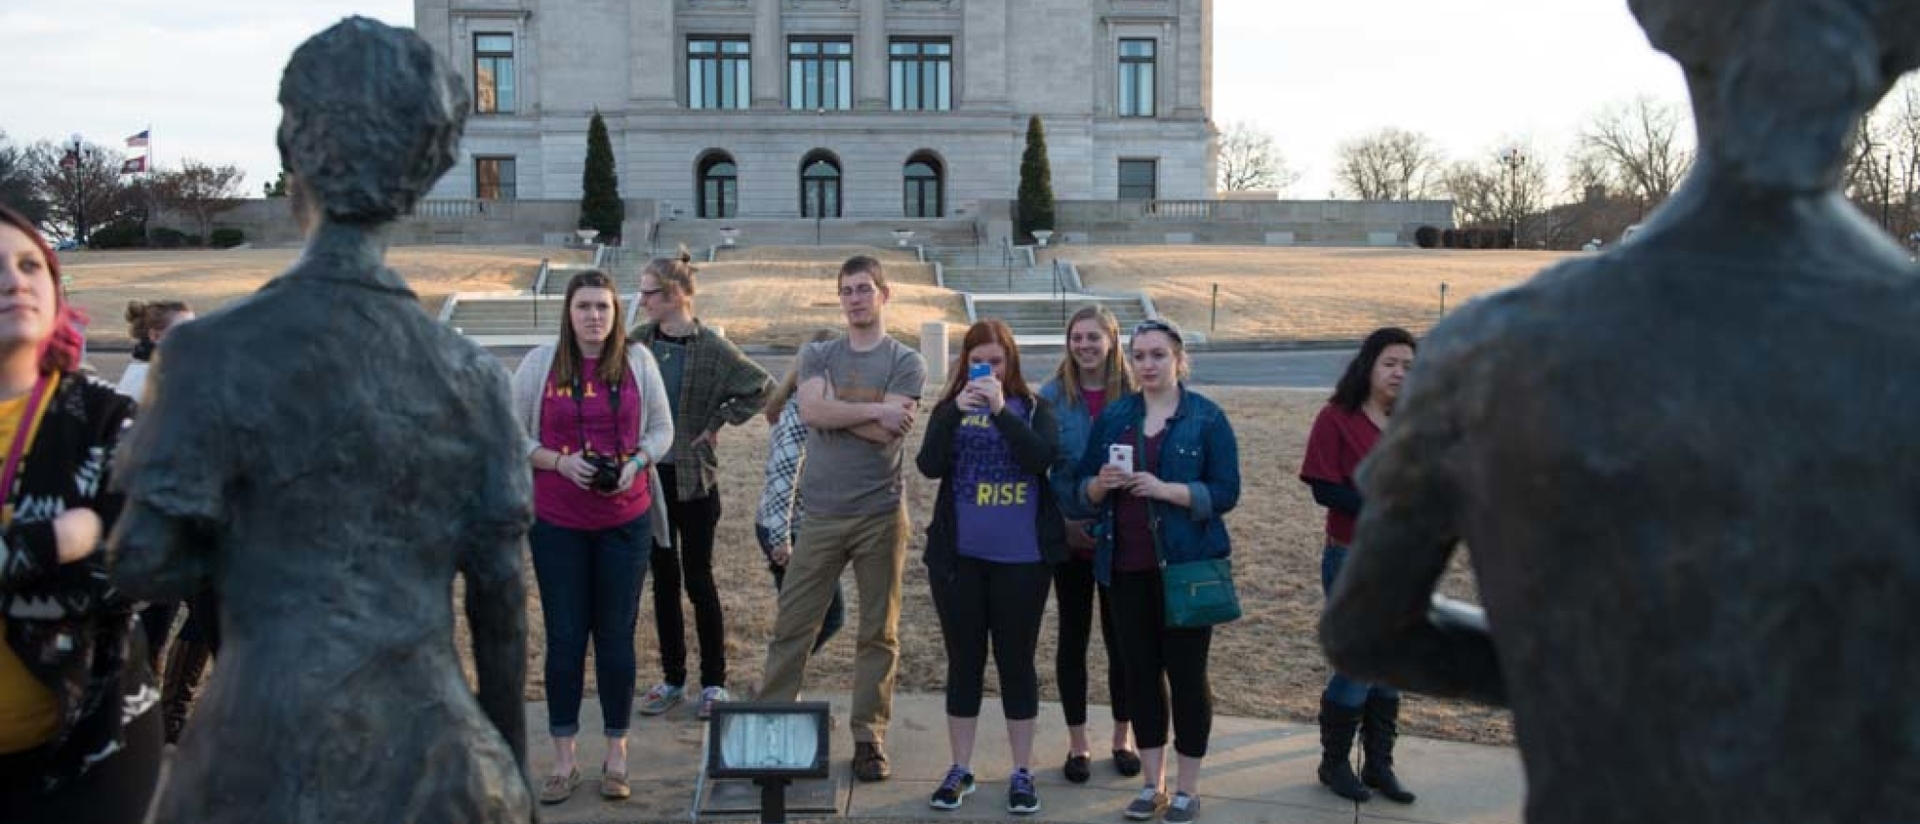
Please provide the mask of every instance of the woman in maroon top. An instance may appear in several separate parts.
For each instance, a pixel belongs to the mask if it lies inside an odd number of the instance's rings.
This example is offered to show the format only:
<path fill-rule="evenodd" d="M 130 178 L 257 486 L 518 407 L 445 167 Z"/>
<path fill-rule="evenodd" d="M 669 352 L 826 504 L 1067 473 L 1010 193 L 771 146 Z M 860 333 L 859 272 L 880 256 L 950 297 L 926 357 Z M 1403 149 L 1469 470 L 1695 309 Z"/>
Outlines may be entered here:
<path fill-rule="evenodd" d="M 527 452 L 534 475 L 535 522 L 528 536 L 545 625 L 545 671 L 550 731 L 555 745 L 555 760 L 540 789 L 542 803 L 564 802 L 581 779 L 574 757 L 588 639 L 592 639 L 607 748 L 599 789 L 609 799 L 628 798 L 626 733 L 632 709 L 636 671 L 634 636 L 639 593 L 657 527 L 648 516 L 661 489 L 651 464 L 672 445 L 672 420 L 657 364 L 645 348 L 627 348 L 619 303 L 612 279 L 596 269 L 575 274 L 566 289 L 566 315 L 556 343 L 540 346 L 524 356 L 513 378 L 514 407 L 527 436 Z"/>
<path fill-rule="evenodd" d="M 1415 355 L 1416 343 L 1410 332 L 1390 326 L 1371 333 L 1344 373 L 1327 405 L 1321 410 L 1310 433 L 1300 479 L 1311 487 L 1315 501 L 1328 509 L 1322 567 L 1323 591 L 1330 592 L 1350 548 L 1362 501 L 1355 478 L 1356 470 L 1382 433 Z M 1356 680 L 1334 672 L 1322 696 L 1319 721 L 1323 752 L 1318 779 L 1338 795 L 1357 801 L 1368 800 L 1370 786 L 1391 800 L 1410 804 L 1415 796 L 1400 784 L 1391 767 L 1400 699 L 1397 690 Z M 1353 772 L 1350 753 L 1356 730 L 1361 736 L 1365 765 L 1358 776 Z"/>

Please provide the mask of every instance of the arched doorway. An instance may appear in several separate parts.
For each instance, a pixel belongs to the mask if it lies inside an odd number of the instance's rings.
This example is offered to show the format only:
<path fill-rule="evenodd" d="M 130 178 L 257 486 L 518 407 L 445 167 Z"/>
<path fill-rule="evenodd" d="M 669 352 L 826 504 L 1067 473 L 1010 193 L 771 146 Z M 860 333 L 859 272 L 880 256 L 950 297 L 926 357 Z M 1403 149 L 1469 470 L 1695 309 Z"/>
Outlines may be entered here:
<path fill-rule="evenodd" d="M 714 150 L 703 154 L 698 164 L 697 217 L 714 219 L 735 217 L 738 205 L 738 176 L 737 167 L 732 157 L 723 151 Z"/>
<path fill-rule="evenodd" d="M 910 218 L 938 218 L 944 216 L 944 167 L 938 158 L 927 152 L 919 152 L 910 157 L 903 169 L 904 203 L 904 216 Z"/>
<path fill-rule="evenodd" d="M 842 171 L 839 162 L 829 151 L 817 150 L 804 157 L 801 166 L 801 216 L 805 218 L 837 218 L 841 216 Z"/>

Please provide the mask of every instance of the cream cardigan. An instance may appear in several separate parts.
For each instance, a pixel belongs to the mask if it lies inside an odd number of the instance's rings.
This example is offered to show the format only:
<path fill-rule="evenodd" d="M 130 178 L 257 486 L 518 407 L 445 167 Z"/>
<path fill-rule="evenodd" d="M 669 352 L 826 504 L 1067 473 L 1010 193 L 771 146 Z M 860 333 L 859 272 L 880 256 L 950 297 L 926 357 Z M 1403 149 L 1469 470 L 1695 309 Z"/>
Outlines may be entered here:
<path fill-rule="evenodd" d="M 627 352 L 629 370 L 639 388 L 642 400 L 641 441 L 638 448 L 648 456 L 647 474 L 652 501 L 651 505 L 653 540 L 657 545 L 670 545 L 669 525 L 665 504 L 672 490 L 663 490 L 653 460 L 671 450 L 674 435 L 671 409 L 657 364 L 651 353 L 645 347 L 628 347 Z M 535 348 L 524 356 L 513 376 L 511 386 L 513 409 L 525 435 L 525 450 L 531 467 L 532 452 L 543 445 L 538 440 L 541 403 L 557 344 L 549 343 Z"/>

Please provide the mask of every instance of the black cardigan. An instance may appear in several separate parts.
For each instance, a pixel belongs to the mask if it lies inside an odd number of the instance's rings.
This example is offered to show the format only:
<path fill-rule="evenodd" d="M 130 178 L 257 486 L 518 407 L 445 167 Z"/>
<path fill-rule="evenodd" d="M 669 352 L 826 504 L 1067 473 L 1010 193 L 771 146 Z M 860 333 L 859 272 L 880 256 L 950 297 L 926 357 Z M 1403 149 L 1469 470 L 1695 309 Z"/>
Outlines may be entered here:
<path fill-rule="evenodd" d="M 0 548 L 0 613 L 6 617 L 5 642 L 37 680 L 56 693 L 61 716 L 37 782 L 42 791 L 53 792 L 80 775 L 122 741 L 123 716 L 152 710 L 153 677 L 144 655 L 134 653 L 144 639 L 134 628 L 133 605 L 109 585 L 107 554 L 103 548 L 79 563 L 59 564 L 52 520 L 71 508 L 90 507 L 101 517 L 103 542 L 116 521 L 124 497 L 110 486 L 113 452 L 133 414 L 133 403 L 106 384 L 78 374 L 66 374 L 49 395 L 39 431 L 20 464 L 14 486 L 4 494 L 15 512 Z"/>
<path fill-rule="evenodd" d="M 1028 400 L 1033 405 L 1030 419 L 1024 419 L 1005 406 L 990 419 L 1009 446 L 1022 470 L 1033 475 L 1039 506 L 1036 518 L 1036 530 L 1043 559 L 1051 565 L 1066 561 L 1063 521 L 1057 501 L 1047 485 L 1049 470 L 1055 465 L 1060 429 L 1050 403 L 1035 395 Z M 954 437 L 964 415 L 952 399 L 936 405 L 915 463 L 923 475 L 940 480 L 923 559 L 931 573 L 950 579 L 956 574 L 958 561 L 956 513 L 953 501 Z"/>

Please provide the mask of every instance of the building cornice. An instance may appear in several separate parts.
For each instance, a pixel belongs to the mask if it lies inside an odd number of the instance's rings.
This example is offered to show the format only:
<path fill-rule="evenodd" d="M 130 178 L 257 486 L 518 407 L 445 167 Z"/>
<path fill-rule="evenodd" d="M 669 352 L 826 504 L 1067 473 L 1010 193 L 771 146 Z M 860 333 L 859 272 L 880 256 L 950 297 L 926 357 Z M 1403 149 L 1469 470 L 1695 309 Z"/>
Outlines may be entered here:
<path fill-rule="evenodd" d="M 531 18 L 533 11 L 525 9 L 515 9 L 456 7 L 449 10 L 450 16 L 456 18 L 501 19 L 519 20 L 523 22 Z"/>

